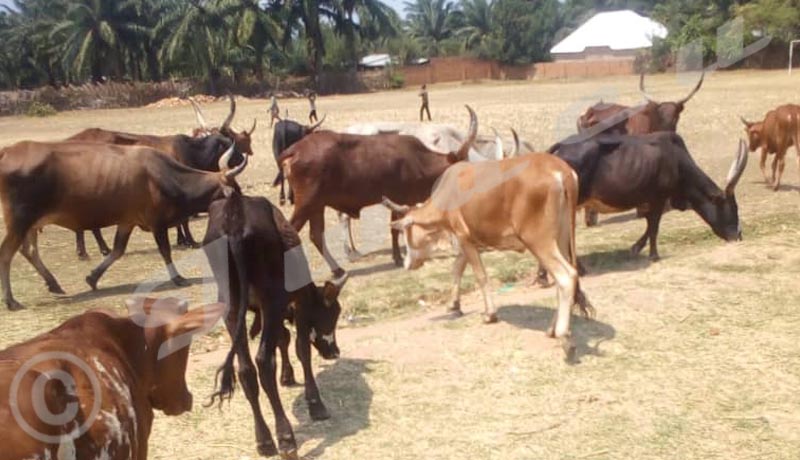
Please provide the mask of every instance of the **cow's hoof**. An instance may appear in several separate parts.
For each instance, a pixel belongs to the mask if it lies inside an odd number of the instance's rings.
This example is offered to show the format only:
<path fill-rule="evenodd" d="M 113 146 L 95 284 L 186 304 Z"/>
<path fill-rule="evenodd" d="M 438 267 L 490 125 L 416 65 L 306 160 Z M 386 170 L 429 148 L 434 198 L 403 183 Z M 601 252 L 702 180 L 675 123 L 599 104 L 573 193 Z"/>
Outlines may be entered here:
<path fill-rule="evenodd" d="M 66 292 L 61 288 L 59 284 L 55 283 L 57 284 L 49 285 L 48 284 L 48 289 L 50 293 L 58 295 L 66 295 Z"/>
<path fill-rule="evenodd" d="M 107 247 L 102 247 L 104 248 L 100 248 L 100 253 L 104 256 L 108 256 L 111 252 L 111 250 Z"/>
<path fill-rule="evenodd" d="M 13 312 L 18 311 L 24 310 L 26 308 L 21 304 L 13 299 L 6 301 L 7 306 L 8 310 Z"/>
<path fill-rule="evenodd" d="M 577 351 L 574 343 L 570 336 L 564 336 L 559 339 L 563 350 L 565 354 L 565 361 L 568 363 L 574 363 L 576 360 Z"/>
<path fill-rule="evenodd" d="M 493 324 L 498 322 L 498 319 L 495 313 L 488 314 L 484 313 L 482 317 L 484 324 Z"/>
<path fill-rule="evenodd" d="M 461 309 L 460 301 L 454 301 L 452 307 L 448 308 L 446 312 L 452 319 L 456 319 L 460 318 L 464 315 L 462 310 Z"/>
<path fill-rule="evenodd" d="M 286 202 L 286 199 L 285 198 L 281 198 L 279 201 L 280 206 L 285 206 Z"/>
<path fill-rule="evenodd" d="M 296 448 L 288 450 L 282 451 L 281 450 L 280 456 L 282 460 L 299 460 L 299 458 L 298 453 Z"/>
<path fill-rule="evenodd" d="M 533 287 L 544 288 L 542 289 L 551 287 L 554 284 L 550 282 L 546 273 L 542 274 L 537 274 L 533 276 L 530 282 L 530 286 Z"/>
<path fill-rule="evenodd" d="M 312 420 L 317 421 L 322 421 L 330 419 L 330 415 L 326 407 L 321 401 L 318 401 L 313 403 L 311 402 L 308 403 L 309 410 L 309 414 Z"/>
<path fill-rule="evenodd" d="M 404 265 L 403 259 L 395 257 L 393 260 L 396 267 L 403 267 Z"/>
<path fill-rule="evenodd" d="M 337 279 L 336 280 L 343 278 L 346 274 L 346 271 L 343 269 L 339 268 L 339 269 L 333 271 L 332 273 L 333 279 Z"/>
<path fill-rule="evenodd" d="M 97 291 L 97 284 L 98 280 L 95 276 L 90 275 L 85 278 L 86 283 L 90 286 L 93 291 Z"/>
<path fill-rule="evenodd" d="M 630 250 L 630 253 L 632 257 L 636 257 L 640 254 L 643 249 L 643 246 L 633 245 Z"/>
<path fill-rule="evenodd" d="M 88 254 L 86 253 L 78 253 L 77 255 L 78 259 L 82 261 L 86 261 L 90 260 L 90 258 Z"/>
<path fill-rule="evenodd" d="M 660 261 L 660 256 L 657 254 L 652 254 L 649 256 L 649 260 L 654 263 Z"/>
<path fill-rule="evenodd" d="M 187 280 L 183 277 L 179 275 L 171 279 L 173 284 L 179 287 L 186 287 L 190 286 L 190 284 L 188 280 Z"/>
<path fill-rule="evenodd" d="M 260 456 L 268 458 L 278 455 L 278 450 L 274 443 L 271 439 L 269 442 L 261 443 L 257 444 L 257 451 Z"/>

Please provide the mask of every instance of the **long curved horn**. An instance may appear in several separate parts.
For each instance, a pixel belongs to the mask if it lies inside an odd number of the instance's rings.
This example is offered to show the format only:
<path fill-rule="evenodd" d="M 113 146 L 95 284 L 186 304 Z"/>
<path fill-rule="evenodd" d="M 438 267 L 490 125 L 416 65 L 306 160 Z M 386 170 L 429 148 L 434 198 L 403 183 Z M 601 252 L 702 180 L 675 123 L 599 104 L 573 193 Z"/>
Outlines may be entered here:
<path fill-rule="evenodd" d="M 243 155 L 243 161 L 237 166 L 229 171 L 225 173 L 226 178 L 233 179 L 243 172 L 243 170 L 247 167 L 249 155 Z"/>
<path fill-rule="evenodd" d="M 467 161 L 469 151 L 477 139 L 478 125 L 478 121 L 477 116 L 474 111 L 469 105 L 465 105 L 466 108 L 470 116 L 470 125 L 467 138 L 456 154 L 456 158 L 460 161 Z"/>
<path fill-rule="evenodd" d="M 222 130 L 226 128 L 230 129 L 230 125 L 234 118 L 236 110 L 236 106 L 235 97 L 231 94 L 229 94 L 230 104 L 230 111 L 227 117 L 222 124 L 220 129 Z"/>
<path fill-rule="evenodd" d="M 521 148 L 520 145 L 520 139 L 518 135 L 518 134 L 514 128 L 511 128 L 512 135 L 514 140 L 514 149 L 512 153 L 511 152 L 511 157 L 515 157 L 519 156 Z"/>
<path fill-rule="evenodd" d="M 408 213 L 412 207 L 397 204 L 392 201 L 388 198 L 384 196 L 382 200 L 382 204 L 390 210 L 397 213 L 404 214 Z"/>
<path fill-rule="evenodd" d="M 646 92 L 644 82 L 645 78 L 645 74 L 643 71 L 640 76 L 640 81 L 639 88 L 640 92 L 645 99 L 650 102 L 657 103 L 657 101 Z"/>
<path fill-rule="evenodd" d="M 738 151 L 737 156 L 729 172 L 726 183 L 725 192 L 727 196 L 733 196 L 735 189 L 745 170 L 748 159 L 747 144 L 744 140 L 740 139 L 739 151 Z"/>
<path fill-rule="evenodd" d="M 257 127 L 257 120 L 258 119 L 254 118 L 253 126 L 252 126 L 251 130 L 247 132 L 248 136 L 250 136 L 253 134 Z"/>
<path fill-rule="evenodd" d="M 192 97 L 188 97 L 193 107 L 196 116 L 196 120 L 198 124 L 203 130 L 207 130 L 207 123 L 205 118 L 197 102 Z"/>
<path fill-rule="evenodd" d="M 312 125 L 306 127 L 306 133 L 310 133 L 314 131 L 320 127 L 325 121 L 328 114 L 324 114 L 322 118 L 316 124 Z"/>
<path fill-rule="evenodd" d="M 505 157 L 503 142 L 497 131 L 493 127 L 492 129 L 495 135 L 495 160 L 501 160 Z"/>
<path fill-rule="evenodd" d="M 231 142 L 231 146 L 223 153 L 218 162 L 218 167 L 219 171 L 226 171 L 230 169 L 229 164 L 230 161 L 234 152 L 235 144 Z"/>
<path fill-rule="evenodd" d="M 739 116 L 740 119 L 747 128 L 748 126 L 748 128 L 754 124 L 755 123 L 749 122 L 742 116 Z"/>
<path fill-rule="evenodd" d="M 688 96 L 678 102 L 678 104 L 684 104 L 690 100 L 701 88 L 704 81 L 705 73 L 704 69 L 699 80 L 697 84 L 694 89 L 690 92 Z"/>

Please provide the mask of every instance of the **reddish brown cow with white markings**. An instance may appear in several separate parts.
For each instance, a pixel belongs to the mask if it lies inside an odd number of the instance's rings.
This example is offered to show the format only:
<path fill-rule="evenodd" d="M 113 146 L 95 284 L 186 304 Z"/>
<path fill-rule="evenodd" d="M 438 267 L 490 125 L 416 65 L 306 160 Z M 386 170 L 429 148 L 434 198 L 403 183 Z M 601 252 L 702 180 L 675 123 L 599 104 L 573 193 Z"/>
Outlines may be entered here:
<path fill-rule="evenodd" d="M 223 316 L 225 304 L 215 304 L 188 311 L 185 303 L 172 299 L 129 300 L 130 317 L 120 317 L 111 312 L 96 310 L 73 317 L 51 331 L 0 352 L 0 427 L 0 442 L 3 459 L 55 459 L 72 460 L 113 459 L 146 460 L 148 456 L 148 440 L 154 420 L 154 409 L 169 415 L 178 415 L 191 410 L 193 398 L 186 385 L 185 376 L 191 336 L 209 329 Z"/>

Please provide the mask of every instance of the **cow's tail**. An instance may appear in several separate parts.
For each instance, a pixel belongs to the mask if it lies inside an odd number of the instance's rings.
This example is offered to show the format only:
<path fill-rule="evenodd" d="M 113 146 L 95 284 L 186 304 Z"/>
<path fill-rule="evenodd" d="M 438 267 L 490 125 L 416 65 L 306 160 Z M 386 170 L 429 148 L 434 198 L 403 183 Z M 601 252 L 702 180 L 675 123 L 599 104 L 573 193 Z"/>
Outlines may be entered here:
<path fill-rule="evenodd" d="M 223 212 L 224 218 L 223 230 L 227 237 L 229 253 L 232 257 L 236 280 L 238 284 L 235 292 L 232 284 L 234 273 L 230 273 L 228 279 L 229 296 L 228 301 L 230 302 L 234 292 L 238 293 L 238 307 L 235 328 L 232 332 L 231 347 L 222 366 L 217 370 L 215 390 L 208 405 L 213 405 L 218 399 L 220 405 L 226 400 L 230 400 L 234 392 L 236 382 L 235 381 L 234 360 L 240 347 L 247 347 L 246 322 L 246 316 L 249 304 L 249 286 L 243 238 L 245 220 L 243 199 L 239 192 L 234 192 L 226 201 Z"/>

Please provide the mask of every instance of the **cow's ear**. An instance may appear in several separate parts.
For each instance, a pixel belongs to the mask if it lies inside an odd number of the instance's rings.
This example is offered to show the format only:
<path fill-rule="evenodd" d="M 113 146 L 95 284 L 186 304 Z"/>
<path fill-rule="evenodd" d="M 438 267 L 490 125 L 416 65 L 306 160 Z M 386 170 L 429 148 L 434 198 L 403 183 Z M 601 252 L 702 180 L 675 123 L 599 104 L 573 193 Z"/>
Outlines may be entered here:
<path fill-rule="evenodd" d="M 223 303 L 214 303 L 192 310 L 173 321 L 168 326 L 168 336 L 173 337 L 183 336 L 182 335 L 208 331 L 220 320 L 227 310 L 227 305 Z"/>

